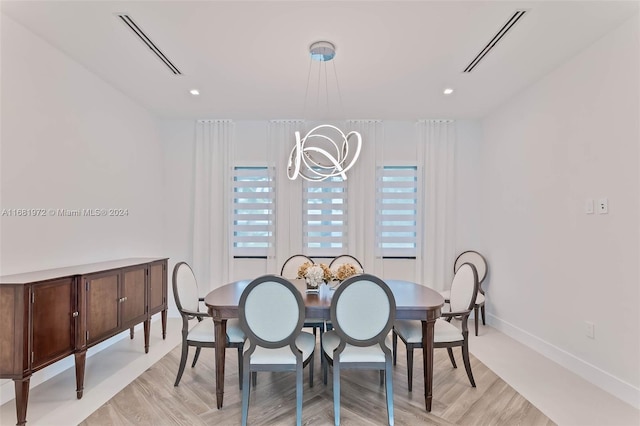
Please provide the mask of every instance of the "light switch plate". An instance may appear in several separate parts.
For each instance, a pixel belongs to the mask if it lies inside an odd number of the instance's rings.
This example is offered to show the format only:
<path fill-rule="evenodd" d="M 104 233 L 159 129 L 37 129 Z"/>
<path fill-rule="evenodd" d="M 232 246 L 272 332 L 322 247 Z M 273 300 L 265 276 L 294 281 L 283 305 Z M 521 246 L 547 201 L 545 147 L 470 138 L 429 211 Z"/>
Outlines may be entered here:
<path fill-rule="evenodd" d="M 585 213 L 588 214 L 593 214 L 594 212 L 594 200 L 592 199 L 587 199 L 585 203 Z"/>

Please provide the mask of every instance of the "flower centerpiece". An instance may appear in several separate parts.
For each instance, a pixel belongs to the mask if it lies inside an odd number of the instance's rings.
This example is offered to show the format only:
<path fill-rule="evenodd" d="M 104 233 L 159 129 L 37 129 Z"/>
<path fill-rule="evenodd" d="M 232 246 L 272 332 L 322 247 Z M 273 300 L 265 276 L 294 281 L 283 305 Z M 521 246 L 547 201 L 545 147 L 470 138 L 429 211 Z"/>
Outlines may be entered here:
<path fill-rule="evenodd" d="M 341 282 L 350 277 L 359 274 L 363 273 L 362 269 L 359 267 L 349 263 L 345 263 L 340 265 L 332 271 L 332 274 L 335 279 Z"/>
<path fill-rule="evenodd" d="M 313 264 L 309 262 L 306 262 L 300 266 L 298 270 L 298 274 L 297 278 L 305 279 L 308 289 L 316 290 L 324 282 L 328 282 L 333 278 L 331 271 L 327 265 L 323 264 Z"/>

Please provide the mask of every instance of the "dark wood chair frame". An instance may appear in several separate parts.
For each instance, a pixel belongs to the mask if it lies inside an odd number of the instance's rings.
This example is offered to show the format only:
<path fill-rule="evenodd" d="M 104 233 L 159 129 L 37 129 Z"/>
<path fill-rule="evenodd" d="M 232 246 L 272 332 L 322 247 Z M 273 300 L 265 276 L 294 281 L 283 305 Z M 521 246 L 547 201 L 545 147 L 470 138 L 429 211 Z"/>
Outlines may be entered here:
<path fill-rule="evenodd" d="M 185 266 L 191 270 L 191 267 L 185 262 L 179 262 L 174 267 L 172 278 L 172 285 L 175 302 L 182 319 L 182 346 L 181 357 L 178 371 L 174 386 L 178 386 L 185 369 L 189 348 L 192 345 L 196 350 L 191 367 L 195 367 L 202 348 L 215 348 L 215 342 L 204 342 L 188 340 L 189 326 L 189 320 L 196 318 L 200 322 L 206 318 L 211 318 L 207 312 L 190 311 L 183 308 L 179 295 L 178 289 L 177 274 L 180 267 Z M 227 340 L 226 347 L 231 348 L 237 348 L 238 352 L 239 376 L 239 384 L 241 390 L 242 388 L 242 356 L 244 345 L 243 343 L 232 343 Z M 199 302 L 204 301 L 204 298 L 199 298 Z M 212 329 L 214 323 L 211 319 Z"/>
<path fill-rule="evenodd" d="M 356 263 L 364 273 L 364 269 L 361 263 L 358 259 L 351 255 L 346 254 L 342 254 L 333 258 L 328 267 L 331 268 L 338 259 L 342 258 L 346 258 L 350 259 L 351 262 L 348 263 Z"/>
<path fill-rule="evenodd" d="M 460 261 L 463 255 L 468 253 L 472 253 L 476 255 L 481 259 L 484 264 L 484 274 L 478 275 L 478 279 L 479 285 L 478 291 L 484 296 L 484 291 L 482 288 L 482 284 L 486 277 L 488 273 L 488 264 L 485 257 L 477 251 L 472 250 L 468 250 L 459 254 L 454 263 L 454 274 L 464 262 Z M 486 326 L 485 309 L 485 301 L 474 304 L 474 315 L 475 335 L 478 336 L 479 322 L 478 324 L 479 313 L 479 309 L 482 319 L 482 324 Z M 445 298 L 445 303 L 449 303 L 449 300 Z M 474 267 L 476 267 L 477 272 L 477 267 L 474 263 Z"/>
<path fill-rule="evenodd" d="M 472 387 L 476 387 L 470 364 L 468 345 L 468 318 L 474 306 L 479 287 L 477 271 L 474 265 L 470 263 L 464 263 L 471 266 L 474 277 L 474 294 L 467 310 L 456 312 L 442 312 L 441 315 L 448 323 L 454 318 L 461 319 L 463 340 L 450 342 L 434 342 L 434 348 L 446 348 L 453 368 L 457 368 L 452 348 L 455 347 L 461 347 L 463 360 L 466 372 Z M 422 348 L 422 343 L 413 342 L 407 342 L 402 335 L 399 336 L 394 329 L 392 333 L 393 357 L 393 365 L 396 366 L 397 356 L 397 341 L 398 337 L 406 344 L 407 359 L 408 391 L 412 392 L 413 360 L 413 350 Z"/>
<path fill-rule="evenodd" d="M 396 303 L 392 292 L 385 282 L 376 276 L 368 274 L 361 274 L 347 279 L 338 287 L 332 298 L 330 314 L 334 329 L 342 341 L 334 351 L 332 359 L 323 348 L 324 361 L 323 366 L 323 378 L 325 385 L 327 381 L 327 373 L 328 365 L 332 366 L 333 372 L 334 416 L 334 425 L 340 425 L 340 369 L 369 369 L 380 370 L 380 384 L 386 383 L 386 399 L 389 425 L 394 425 L 392 373 L 392 352 L 386 345 L 385 341 L 388 334 L 391 330 L 396 316 Z M 341 327 L 336 315 L 336 308 L 341 296 L 349 286 L 360 281 L 370 281 L 381 287 L 386 294 L 390 305 L 390 309 L 388 321 L 378 334 L 367 340 L 358 340 L 347 334 Z M 340 355 L 344 350 L 347 344 L 362 347 L 372 346 L 378 343 L 385 355 L 385 362 L 340 362 Z"/>
<path fill-rule="evenodd" d="M 243 383 L 242 392 L 242 425 L 247 426 L 248 408 L 250 392 L 249 379 L 249 374 L 259 371 L 296 371 L 296 425 L 301 426 L 302 410 L 302 404 L 303 368 L 310 364 L 309 371 L 309 379 L 310 387 L 313 387 L 314 354 L 312 352 L 307 359 L 303 361 L 301 352 L 296 345 L 296 339 L 300 334 L 304 324 L 305 314 L 305 305 L 300 293 L 294 285 L 283 277 L 272 275 L 265 275 L 252 280 L 242 293 L 238 307 L 239 317 L 241 326 L 246 335 L 249 347 L 244 353 L 242 361 L 244 374 L 242 378 Z M 297 323 L 291 334 L 279 341 L 267 341 L 256 335 L 247 323 L 245 307 L 248 296 L 255 288 L 265 282 L 276 282 L 284 286 L 291 291 L 297 301 L 299 313 Z M 296 365 L 282 364 L 251 364 L 250 359 L 257 346 L 273 349 L 289 346 L 296 359 Z"/>

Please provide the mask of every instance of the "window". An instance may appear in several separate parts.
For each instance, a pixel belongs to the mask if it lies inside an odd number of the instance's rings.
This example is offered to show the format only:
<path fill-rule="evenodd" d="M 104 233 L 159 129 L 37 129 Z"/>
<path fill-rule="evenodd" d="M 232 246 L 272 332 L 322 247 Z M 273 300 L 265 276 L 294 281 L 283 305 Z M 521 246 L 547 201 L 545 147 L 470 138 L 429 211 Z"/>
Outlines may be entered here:
<path fill-rule="evenodd" d="M 416 257 L 417 218 L 418 201 L 417 196 L 417 166 L 385 166 L 378 169 L 376 201 L 377 206 L 376 231 L 377 245 L 383 257 Z"/>
<path fill-rule="evenodd" d="M 269 249 L 273 244 L 274 212 L 274 193 L 273 180 L 267 167 L 235 167 L 233 175 L 233 257 L 266 257 Z"/>
<path fill-rule="evenodd" d="M 314 182 L 304 181 L 303 188 L 304 205 L 303 210 L 303 221 L 304 225 L 303 238 L 304 246 L 310 255 L 332 257 L 345 251 L 347 244 L 347 199 L 346 182 L 339 177 L 334 177 L 320 182 Z"/>

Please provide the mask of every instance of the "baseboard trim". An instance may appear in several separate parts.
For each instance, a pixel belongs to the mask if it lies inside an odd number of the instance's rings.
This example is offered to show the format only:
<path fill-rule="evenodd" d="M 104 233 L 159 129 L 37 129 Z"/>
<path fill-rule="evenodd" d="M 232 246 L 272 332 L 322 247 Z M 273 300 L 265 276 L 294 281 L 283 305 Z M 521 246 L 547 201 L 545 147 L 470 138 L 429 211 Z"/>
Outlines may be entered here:
<path fill-rule="evenodd" d="M 640 410 L 640 389 L 583 360 L 568 352 L 514 325 L 487 312 L 486 316 L 487 324 L 506 335 L 523 344 L 555 362 L 635 408 Z"/>

